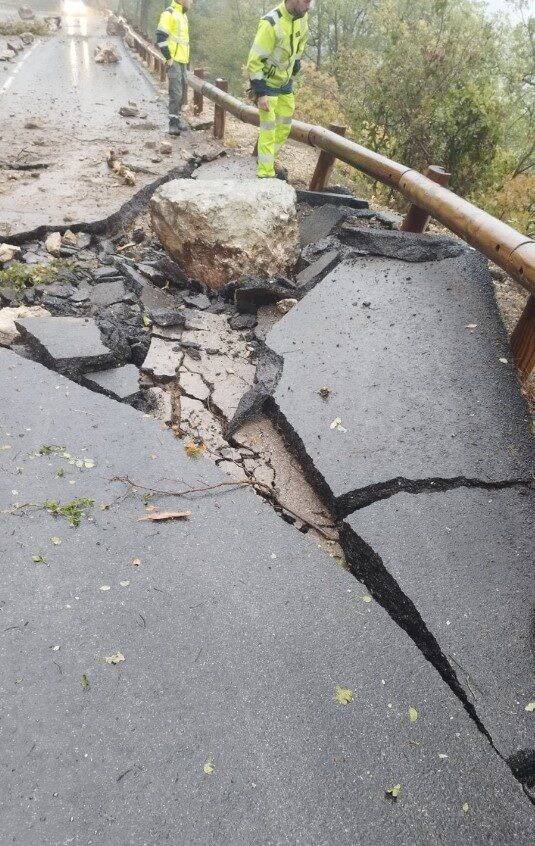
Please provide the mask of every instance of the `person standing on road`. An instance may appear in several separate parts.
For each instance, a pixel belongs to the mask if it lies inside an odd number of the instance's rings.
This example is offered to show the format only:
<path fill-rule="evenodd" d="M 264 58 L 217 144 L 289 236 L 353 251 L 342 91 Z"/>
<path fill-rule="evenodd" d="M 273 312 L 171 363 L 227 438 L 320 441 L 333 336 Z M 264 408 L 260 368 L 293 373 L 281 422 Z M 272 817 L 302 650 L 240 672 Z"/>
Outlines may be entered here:
<path fill-rule="evenodd" d="M 300 61 L 306 46 L 308 34 L 308 12 L 312 0 L 285 0 L 261 19 L 247 62 L 247 69 L 254 98 L 259 110 L 260 124 L 258 142 L 258 159 L 257 176 L 262 177 L 275 177 L 275 160 L 278 152 L 290 133 L 292 117 L 295 109 L 295 101 L 293 91 L 293 79 L 300 69 Z"/>
<path fill-rule="evenodd" d="M 181 116 L 182 103 L 186 87 L 187 67 L 189 60 L 189 30 L 187 12 L 191 4 L 191 0 L 183 0 L 179 3 L 172 0 L 171 4 L 163 11 L 160 17 L 156 33 L 156 43 L 167 62 L 169 85 L 169 134 L 179 136 L 182 131 L 189 128 Z"/>

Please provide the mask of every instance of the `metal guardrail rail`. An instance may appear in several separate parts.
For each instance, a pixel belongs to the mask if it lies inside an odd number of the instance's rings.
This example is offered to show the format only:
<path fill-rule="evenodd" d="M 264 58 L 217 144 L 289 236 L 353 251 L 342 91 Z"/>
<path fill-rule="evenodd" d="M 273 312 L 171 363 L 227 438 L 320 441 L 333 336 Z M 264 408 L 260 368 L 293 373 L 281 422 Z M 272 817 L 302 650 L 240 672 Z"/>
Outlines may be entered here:
<path fill-rule="evenodd" d="M 445 184 L 449 175 L 439 168 L 429 168 L 425 175 L 362 146 L 344 137 L 345 127 L 326 128 L 294 119 L 289 137 L 321 151 L 311 188 L 323 187 L 336 158 L 400 192 L 412 205 L 402 228 L 411 231 L 424 231 L 429 215 L 492 260 L 529 292 L 530 296 L 511 338 L 511 345 L 518 367 L 524 376 L 529 375 L 535 366 L 535 240 L 519 232 L 446 188 Z M 205 80 L 203 69 L 188 73 L 188 85 L 193 89 L 196 112 L 201 113 L 205 96 L 215 104 L 214 117 L 214 136 L 221 139 L 224 134 L 224 115 L 227 110 L 241 121 L 255 126 L 259 125 L 258 109 L 227 93 L 225 80 L 217 79 L 215 85 Z M 127 43 L 146 60 L 149 68 L 157 73 L 162 81 L 166 78 L 165 61 L 157 49 L 136 32 L 123 18 L 119 18 Z"/>

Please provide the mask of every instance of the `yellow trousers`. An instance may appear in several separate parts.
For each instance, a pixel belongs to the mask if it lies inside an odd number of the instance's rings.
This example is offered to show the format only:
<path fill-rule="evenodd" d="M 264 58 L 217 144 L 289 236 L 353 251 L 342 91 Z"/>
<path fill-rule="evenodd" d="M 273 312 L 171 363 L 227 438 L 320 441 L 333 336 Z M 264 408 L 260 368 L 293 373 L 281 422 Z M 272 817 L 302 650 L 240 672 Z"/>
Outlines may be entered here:
<path fill-rule="evenodd" d="M 290 132 L 292 118 L 295 108 L 295 99 L 293 93 L 268 96 L 269 111 L 259 109 L 260 123 L 258 142 L 258 159 L 257 176 L 262 177 L 275 177 L 275 172 L 274 166 L 277 153 L 286 140 Z"/>

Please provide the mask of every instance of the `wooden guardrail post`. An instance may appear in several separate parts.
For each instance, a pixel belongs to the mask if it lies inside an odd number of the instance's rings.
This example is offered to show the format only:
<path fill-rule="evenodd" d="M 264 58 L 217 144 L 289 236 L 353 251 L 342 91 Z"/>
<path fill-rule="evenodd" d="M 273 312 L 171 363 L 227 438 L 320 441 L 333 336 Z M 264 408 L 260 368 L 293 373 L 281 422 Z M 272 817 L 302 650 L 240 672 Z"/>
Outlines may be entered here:
<path fill-rule="evenodd" d="M 215 103 L 214 112 L 213 134 L 214 138 L 219 140 L 223 139 L 225 130 L 225 109 L 221 106 Z M 228 83 L 225 79 L 217 78 L 215 82 L 216 87 L 225 92 L 228 92 Z"/>
<path fill-rule="evenodd" d="M 320 191 L 324 189 L 327 184 L 336 159 L 335 155 L 321 151 L 318 157 L 314 173 L 310 182 L 309 190 L 314 191 Z M 329 124 L 328 129 L 341 136 L 345 136 L 347 127 L 336 124 Z"/>
<path fill-rule="evenodd" d="M 202 91 L 195 90 L 193 100 L 193 111 L 194 115 L 199 115 L 203 112 L 204 104 L 204 100 L 203 96 Z M 205 76 L 205 72 L 204 68 L 196 68 L 194 70 L 194 74 L 198 79 L 204 80 Z"/>
<path fill-rule="evenodd" d="M 430 219 L 430 215 L 424 210 L 414 204 L 411 204 L 400 227 L 400 230 L 415 233 L 423 233 Z M 444 188 L 448 185 L 451 174 L 444 170 L 442 167 L 433 165 L 427 168 L 424 175 Z"/>
<path fill-rule="evenodd" d="M 511 336 L 510 344 L 517 366 L 520 371 L 523 378 L 527 378 L 535 367 L 535 295 L 531 294 Z"/>

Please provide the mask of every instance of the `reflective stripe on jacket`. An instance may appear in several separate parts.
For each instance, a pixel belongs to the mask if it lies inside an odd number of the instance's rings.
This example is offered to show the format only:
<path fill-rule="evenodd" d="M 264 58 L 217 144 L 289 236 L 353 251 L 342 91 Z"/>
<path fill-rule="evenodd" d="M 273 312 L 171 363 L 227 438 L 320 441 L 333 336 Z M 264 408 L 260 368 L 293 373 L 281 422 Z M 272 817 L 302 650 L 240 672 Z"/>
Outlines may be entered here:
<path fill-rule="evenodd" d="M 279 93 L 292 91 L 292 77 L 299 71 L 301 57 L 305 49 L 308 35 L 308 13 L 301 18 L 294 18 L 282 3 L 261 19 L 247 62 L 247 69 L 253 90 L 258 96 L 275 91 Z"/>
<path fill-rule="evenodd" d="M 156 43 L 165 58 L 171 58 L 177 62 L 185 64 L 189 63 L 189 32 L 188 19 L 181 4 L 174 1 L 163 11 L 160 17 L 156 34 Z"/>

